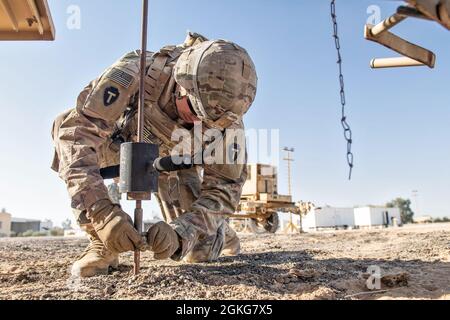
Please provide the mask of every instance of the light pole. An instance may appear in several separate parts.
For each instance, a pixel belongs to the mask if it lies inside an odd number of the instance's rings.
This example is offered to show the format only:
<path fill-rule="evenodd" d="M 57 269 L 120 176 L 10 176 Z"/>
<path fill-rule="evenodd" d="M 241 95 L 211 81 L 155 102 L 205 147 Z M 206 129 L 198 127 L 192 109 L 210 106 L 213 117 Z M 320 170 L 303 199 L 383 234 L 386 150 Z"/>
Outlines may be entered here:
<path fill-rule="evenodd" d="M 291 157 L 292 153 L 296 150 L 294 148 L 290 148 L 286 147 L 282 149 L 287 153 L 287 155 L 283 160 L 287 162 L 288 176 L 288 194 L 291 198 L 291 202 L 292 201 L 292 197 L 291 176 L 291 163 L 295 160 Z M 286 227 L 284 231 L 287 233 L 290 232 L 298 232 L 299 230 L 298 228 L 293 222 L 292 212 L 290 212 L 290 217 L 289 222 Z"/>
<path fill-rule="evenodd" d="M 418 190 L 412 190 L 412 196 L 414 199 L 416 212 L 417 216 L 420 216 L 419 199 L 419 194 Z"/>

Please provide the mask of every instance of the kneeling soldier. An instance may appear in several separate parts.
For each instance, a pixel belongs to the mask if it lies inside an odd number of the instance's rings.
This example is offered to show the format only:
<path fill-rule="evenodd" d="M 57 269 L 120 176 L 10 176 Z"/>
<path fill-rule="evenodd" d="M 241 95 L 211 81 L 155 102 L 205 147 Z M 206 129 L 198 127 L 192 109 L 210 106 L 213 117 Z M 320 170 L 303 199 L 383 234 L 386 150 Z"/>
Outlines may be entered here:
<path fill-rule="evenodd" d="M 86 87 L 80 94 L 75 108 L 64 113 L 57 118 L 53 126 L 53 137 L 56 151 L 52 167 L 66 183 L 77 222 L 89 235 L 90 243 L 83 254 L 73 266 L 72 274 L 85 277 L 107 273 L 110 266 L 117 266 L 119 253 L 142 248 L 146 245 L 153 251 L 156 259 L 170 259 L 192 262 L 206 262 L 216 260 L 220 254 L 234 255 L 239 253 L 240 244 L 237 235 L 228 225 L 225 219 L 227 214 L 233 214 L 239 202 L 242 186 L 246 179 L 246 155 L 243 161 L 234 163 L 204 163 L 189 170 L 160 175 L 157 196 L 165 221 L 150 226 L 146 243 L 134 228 L 130 217 L 110 198 L 99 169 L 119 164 L 120 143 L 136 141 L 137 115 L 137 102 L 139 82 L 139 52 L 132 52 L 127 54 Z M 177 46 L 167 46 L 155 53 L 147 53 L 145 117 L 145 142 L 159 144 L 161 156 L 169 156 L 178 143 L 171 138 L 175 130 L 194 131 L 198 123 L 204 130 L 215 129 L 223 136 L 215 139 L 225 141 L 226 129 L 243 129 L 242 118 L 252 104 L 256 95 L 257 77 L 253 62 L 245 50 L 234 43 L 223 40 L 210 41 L 198 34 L 189 34 L 184 44 Z M 225 153 L 245 153 L 245 145 L 224 146 Z"/>

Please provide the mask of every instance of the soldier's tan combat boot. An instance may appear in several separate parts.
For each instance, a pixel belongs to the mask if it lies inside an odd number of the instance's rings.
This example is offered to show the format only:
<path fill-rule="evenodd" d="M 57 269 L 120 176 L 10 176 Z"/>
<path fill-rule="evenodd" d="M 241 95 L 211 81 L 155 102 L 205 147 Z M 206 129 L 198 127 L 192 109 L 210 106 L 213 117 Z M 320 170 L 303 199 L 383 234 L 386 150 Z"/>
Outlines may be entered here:
<path fill-rule="evenodd" d="M 73 276 L 82 277 L 92 277 L 92 276 L 108 274 L 109 267 L 117 268 L 119 263 L 118 254 L 114 254 L 105 247 L 98 237 L 95 231 L 89 231 L 88 235 L 90 242 L 84 252 L 74 264 L 73 264 L 71 272 Z"/>

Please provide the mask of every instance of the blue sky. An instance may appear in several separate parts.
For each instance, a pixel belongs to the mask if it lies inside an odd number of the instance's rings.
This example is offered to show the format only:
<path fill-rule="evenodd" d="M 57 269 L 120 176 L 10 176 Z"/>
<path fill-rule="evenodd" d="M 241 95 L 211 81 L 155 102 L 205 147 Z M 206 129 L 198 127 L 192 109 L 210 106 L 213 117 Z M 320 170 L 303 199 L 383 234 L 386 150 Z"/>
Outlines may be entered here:
<path fill-rule="evenodd" d="M 406 21 L 395 29 L 398 34 L 436 52 L 438 61 L 435 69 L 421 68 L 372 71 L 367 65 L 371 58 L 395 55 L 386 49 L 363 39 L 363 27 L 368 17 L 367 8 L 371 5 L 379 5 L 383 17 L 391 14 L 400 2 L 341 0 L 337 5 L 342 40 L 349 118 L 354 134 L 355 171 L 352 181 L 348 181 L 344 142 L 339 121 L 339 103 L 336 60 L 328 0 L 291 1 L 247 0 L 208 1 L 202 0 L 168 2 L 160 0 L 150 0 L 150 50 L 156 50 L 166 44 L 177 44 L 182 42 L 188 29 L 210 37 L 233 40 L 248 49 L 257 67 L 259 78 L 259 85 L 257 98 L 245 121 L 248 128 L 280 129 L 281 146 L 295 147 L 294 178 L 294 196 L 299 199 L 337 206 L 381 204 L 398 196 L 411 197 L 412 190 L 419 190 L 420 213 L 438 216 L 450 215 L 450 151 L 448 144 L 450 133 L 449 83 L 450 75 L 450 34 L 437 24 L 416 20 Z M 49 0 L 58 36 L 56 42 L 0 42 L 0 112 L 2 118 L 0 132 L 2 138 L 0 162 L 0 205 L 17 217 L 49 218 L 58 223 L 71 216 L 68 196 L 63 182 L 49 169 L 53 153 L 50 129 L 56 115 L 73 106 L 80 90 L 123 54 L 139 46 L 140 1 L 82 0 Z M 81 10 L 81 30 L 69 30 L 66 26 L 69 5 L 78 5 Z M 287 192 L 286 171 L 283 166 L 280 170 L 281 192 Z M 158 208 L 154 204 L 147 204 L 146 215 Z M 124 206 L 131 214 L 132 203 Z"/>

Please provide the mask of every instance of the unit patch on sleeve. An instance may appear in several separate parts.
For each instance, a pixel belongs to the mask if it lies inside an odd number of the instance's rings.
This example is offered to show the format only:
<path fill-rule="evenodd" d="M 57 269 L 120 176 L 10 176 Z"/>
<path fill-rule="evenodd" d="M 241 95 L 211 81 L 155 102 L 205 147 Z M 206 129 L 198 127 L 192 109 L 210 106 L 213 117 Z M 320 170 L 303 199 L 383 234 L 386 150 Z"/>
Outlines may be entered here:
<path fill-rule="evenodd" d="M 104 94 L 103 101 L 105 106 L 107 107 L 113 104 L 119 98 L 120 94 L 119 90 L 117 88 L 113 87 L 109 87 L 105 89 Z"/>
<path fill-rule="evenodd" d="M 133 82 L 134 80 L 134 76 L 122 70 L 115 68 L 114 67 L 111 71 L 106 74 L 106 77 L 110 79 L 120 85 L 128 89 Z"/>

